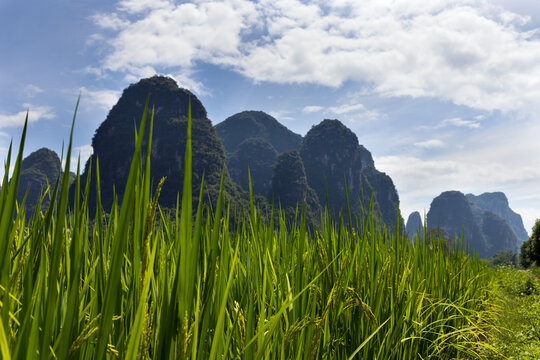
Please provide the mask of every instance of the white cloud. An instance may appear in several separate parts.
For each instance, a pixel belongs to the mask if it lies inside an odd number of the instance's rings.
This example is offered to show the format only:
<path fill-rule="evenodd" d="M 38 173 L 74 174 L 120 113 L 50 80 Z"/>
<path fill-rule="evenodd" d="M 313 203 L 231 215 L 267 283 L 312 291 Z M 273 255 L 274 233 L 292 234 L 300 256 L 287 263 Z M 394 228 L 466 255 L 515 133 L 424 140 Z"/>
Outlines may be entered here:
<path fill-rule="evenodd" d="M 193 71 L 187 70 L 185 72 L 181 72 L 176 74 L 168 74 L 167 76 L 171 77 L 175 79 L 179 87 L 188 89 L 198 96 L 205 95 L 211 96 L 212 94 L 211 90 L 204 86 L 204 84 L 198 81 L 194 80 L 192 72 Z M 138 82 L 138 79 L 134 80 Z"/>
<path fill-rule="evenodd" d="M 361 104 L 345 104 L 338 106 L 329 108 L 329 111 L 336 114 L 344 114 L 354 112 L 363 112 L 367 109 Z"/>
<path fill-rule="evenodd" d="M 55 114 L 52 107 L 46 106 L 40 106 L 28 104 L 23 104 L 22 107 L 26 109 L 14 114 L 4 114 L 0 113 L 0 128 L 20 126 L 24 124 L 27 115 L 28 113 L 28 123 L 32 123 L 42 119 L 47 119 L 49 120 L 55 118 Z"/>
<path fill-rule="evenodd" d="M 70 162 L 71 171 L 76 172 L 77 168 L 77 163 L 80 156 L 80 159 L 81 173 L 84 169 L 84 165 L 85 167 L 86 162 L 93 153 L 93 148 L 90 143 L 85 145 L 79 146 L 78 146 L 73 149 L 72 154 L 75 155 L 71 157 L 71 164 Z"/>
<path fill-rule="evenodd" d="M 522 207 L 513 207 L 512 209 L 517 213 L 521 215 L 525 228 L 525 229 L 528 233 L 530 235 L 532 231 L 532 227 L 533 227 L 537 219 L 540 219 L 540 212 L 538 208 Z"/>
<path fill-rule="evenodd" d="M 540 217 L 540 198 L 534 197 L 537 192 L 537 185 L 540 181 L 540 170 L 522 159 L 515 159 L 513 164 L 502 158 L 499 152 L 488 149 L 481 149 L 459 156 L 446 156 L 434 159 L 426 159 L 408 155 L 375 157 L 377 168 L 391 176 L 400 196 L 400 206 L 404 215 L 413 211 L 428 211 L 432 200 L 442 192 L 450 190 L 456 190 L 466 193 L 480 194 L 484 192 L 503 191 L 507 196 L 514 211 L 522 215 L 526 228 L 532 225 L 534 216 Z M 486 156 L 485 152 L 490 152 L 492 157 Z"/>
<path fill-rule="evenodd" d="M 121 94 L 120 91 L 104 89 L 98 90 L 90 90 L 85 87 L 81 87 L 79 90 L 81 94 L 81 102 L 83 105 L 100 108 L 104 110 L 111 110 L 112 106 L 116 104 Z"/>
<path fill-rule="evenodd" d="M 92 16 L 92 20 L 93 20 L 95 24 L 104 29 L 119 30 L 126 27 L 129 23 L 129 22 L 120 18 L 115 12 L 111 14 L 99 14 Z"/>
<path fill-rule="evenodd" d="M 25 96 L 30 97 L 34 97 L 44 91 L 43 89 L 35 85 L 31 84 L 28 85 L 24 87 L 24 92 Z"/>
<path fill-rule="evenodd" d="M 120 2 L 120 9 L 129 13 L 138 13 L 149 10 L 153 10 L 165 8 L 169 5 L 169 1 L 155 0 L 124 0 Z"/>
<path fill-rule="evenodd" d="M 438 139 L 432 139 L 428 140 L 414 143 L 414 145 L 421 148 L 428 149 L 441 148 L 446 146 L 446 143 Z"/>
<path fill-rule="evenodd" d="M 312 113 L 319 112 L 324 109 L 324 107 L 315 105 L 311 105 L 309 106 L 305 106 L 302 110 L 302 112 L 307 113 Z"/>
<path fill-rule="evenodd" d="M 111 48 L 102 65 L 105 70 L 122 72 L 136 76 L 156 71 L 176 73 L 190 72 L 200 61 L 233 69 L 256 82 L 263 81 L 282 83 L 307 83 L 338 87 L 349 81 L 365 83 L 372 92 L 384 96 L 434 97 L 457 104 L 484 110 L 532 110 L 540 96 L 540 41 L 534 32 L 519 29 L 531 19 L 489 4 L 487 0 L 432 0 L 428 2 L 417 0 L 373 0 L 357 1 L 345 0 L 304 2 L 297 0 L 201 0 L 177 4 L 171 1 L 130 0 L 121 2 L 116 13 L 95 16 L 95 22 L 108 29 L 116 29 L 116 34 L 107 42 Z"/>
<path fill-rule="evenodd" d="M 443 120 L 436 128 L 440 128 L 450 126 L 463 127 L 473 129 L 479 128 L 481 126 L 479 122 L 478 121 L 464 120 L 458 117 L 454 118 L 452 118 Z"/>
<path fill-rule="evenodd" d="M 486 116 L 484 115 L 478 115 L 474 116 L 474 119 L 478 121 L 481 121 L 486 119 Z"/>
<path fill-rule="evenodd" d="M 270 115 L 280 121 L 293 121 L 296 119 L 291 116 L 290 115 L 288 111 L 270 111 L 269 114 Z"/>

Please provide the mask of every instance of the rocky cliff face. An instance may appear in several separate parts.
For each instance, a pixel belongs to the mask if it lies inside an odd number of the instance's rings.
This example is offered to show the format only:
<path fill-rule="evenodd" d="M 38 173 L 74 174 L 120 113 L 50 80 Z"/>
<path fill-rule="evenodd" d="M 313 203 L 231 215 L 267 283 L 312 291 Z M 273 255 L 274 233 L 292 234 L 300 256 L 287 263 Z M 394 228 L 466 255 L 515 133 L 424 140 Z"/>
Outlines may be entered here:
<path fill-rule="evenodd" d="M 478 197 L 471 194 L 466 196 L 460 192 L 456 191 L 444 192 L 433 200 L 427 216 L 428 226 L 429 229 L 437 228 L 440 220 L 440 227 L 444 230 L 452 237 L 459 240 L 462 234 L 471 251 L 478 253 L 482 257 L 490 257 L 499 252 L 504 251 L 510 251 L 517 252 L 518 246 L 518 240 L 512 228 L 505 219 L 493 212 L 484 210 L 487 206 L 480 202 L 476 201 Z M 498 200 L 503 199 L 502 194 L 506 203 L 506 208 L 508 204 L 505 194 L 499 193 Z M 480 203 L 484 208 L 480 207 Z"/>
<path fill-rule="evenodd" d="M 511 228 L 518 241 L 518 247 L 525 241 L 528 239 L 528 235 L 523 223 L 521 216 L 513 211 L 509 206 L 508 200 L 505 194 L 501 192 L 494 192 L 490 193 L 486 193 L 476 196 L 472 194 L 465 195 L 470 202 L 475 205 L 483 211 L 489 211 L 505 220 Z"/>
<path fill-rule="evenodd" d="M 385 224 L 395 229 L 398 201 L 398 195 L 392 181 L 387 175 L 376 170 L 370 153 L 364 147 L 359 144 L 357 136 L 338 120 L 325 120 L 313 127 L 306 135 L 300 148 L 300 153 L 303 160 L 309 185 L 313 188 L 323 203 L 327 197 L 329 208 L 335 217 L 341 211 L 347 212 L 346 189 L 349 195 L 349 202 L 353 219 L 362 217 L 363 211 L 367 211 L 373 193 L 373 205 L 376 212 Z"/>
<path fill-rule="evenodd" d="M 149 96 L 149 116 L 153 105 L 155 110 L 151 159 L 151 170 L 154 187 L 162 177 L 167 177 L 160 196 L 160 204 L 165 207 L 175 207 L 177 196 L 182 190 L 188 107 L 190 100 L 192 109 L 193 179 L 193 194 L 198 194 L 203 173 L 205 184 L 205 195 L 215 200 L 218 189 L 222 170 L 225 165 L 225 151 L 211 123 L 201 102 L 187 90 L 179 88 L 173 79 L 160 76 L 154 76 L 129 86 L 123 93 L 117 104 L 113 106 L 106 119 L 97 129 L 92 141 L 93 155 L 86 164 L 83 181 L 88 172 L 88 167 L 92 164 L 92 174 L 95 174 L 95 159 L 99 156 L 102 204 L 106 212 L 110 210 L 113 198 L 113 186 L 121 200 L 134 149 L 134 128 L 139 125 L 147 97 Z M 226 172 L 225 185 L 225 196 L 235 192 L 235 187 Z M 95 184 L 93 179 L 90 196 L 90 208 L 95 209 Z"/>
<path fill-rule="evenodd" d="M 27 215 L 31 216 L 35 209 L 39 197 L 48 182 L 50 186 L 50 191 L 52 191 L 56 180 L 61 172 L 61 162 L 56 152 L 46 148 L 41 148 L 28 156 L 22 161 L 20 179 L 17 197 L 17 201 L 21 202 L 27 190 L 28 192 L 26 203 Z M 48 196 L 46 196 L 42 204 L 42 209 L 45 209 L 49 203 Z"/>
<path fill-rule="evenodd" d="M 405 230 L 409 235 L 409 239 L 411 240 L 415 239 L 416 236 L 418 231 L 422 228 L 422 219 L 420 213 L 416 211 L 410 214 L 407 221 Z"/>
<path fill-rule="evenodd" d="M 304 204 L 308 224 L 315 224 L 319 222 L 321 212 L 321 208 L 317 194 L 308 184 L 304 166 L 300 154 L 295 149 L 281 154 L 278 158 L 274 171 L 271 190 L 268 196 L 270 202 L 274 204 L 277 209 L 280 205 L 286 219 L 290 222 L 294 219 L 297 207 L 299 216 L 302 204 Z"/>
<path fill-rule="evenodd" d="M 281 153 L 290 150 L 298 149 L 302 140 L 301 135 L 294 133 L 281 124 L 273 117 L 261 111 L 246 111 L 235 114 L 215 126 L 219 137 L 222 141 L 228 154 L 234 152 L 243 141 L 249 138 L 260 138 L 265 140 L 275 148 L 278 153 Z"/>

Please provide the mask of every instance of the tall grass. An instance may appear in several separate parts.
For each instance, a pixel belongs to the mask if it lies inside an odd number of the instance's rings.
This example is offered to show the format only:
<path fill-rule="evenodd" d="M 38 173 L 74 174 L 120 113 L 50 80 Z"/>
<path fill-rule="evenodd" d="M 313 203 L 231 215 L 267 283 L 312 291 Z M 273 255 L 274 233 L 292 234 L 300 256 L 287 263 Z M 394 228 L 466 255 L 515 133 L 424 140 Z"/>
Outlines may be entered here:
<path fill-rule="evenodd" d="M 343 221 L 332 221 L 327 210 L 321 214 L 321 226 L 314 230 L 307 227 L 303 210 L 299 221 L 288 230 L 283 216 L 274 224 L 273 216 L 263 217 L 252 202 L 244 221 L 231 222 L 232 207 L 221 191 L 214 209 L 199 203 L 197 210 L 191 208 L 191 114 L 188 119 L 183 196 L 175 211 L 163 211 L 158 204 L 161 181 L 152 195 L 150 168 L 153 111 L 148 115 L 148 101 L 139 128 L 135 135 L 135 150 L 121 206 L 116 200 L 111 209 L 101 209 L 98 160 L 92 176 L 98 185 L 96 218 L 90 218 L 88 209 L 89 183 L 81 184 L 77 175 L 73 209 L 68 209 L 69 160 L 65 162 L 64 176 L 42 195 L 50 197 L 49 208 L 42 214 L 39 203 L 29 223 L 25 225 L 25 203 L 17 204 L 16 197 L 26 130 L 25 124 L 11 182 L 7 182 L 11 151 L 7 158 L 0 196 L 0 352 L 3 359 L 88 359 L 123 358 L 220 359 L 231 358 L 254 359 L 429 359 L 475 358 L 479 356 L 490 314 L 487 307 L 489 278 L 483 264 L 459 247 L 452 250 L 423 241 L 425 230 L 412 243 L 398 227 L 395 233 L 388 232 L 368 207 L 365 217 L 345 226 Z M 146 153 L 141 150 L 144 138 L 148 139 Z M 71 157 L 71 134 L 66 157 Z M 143 132 L 148 120 L 150 133 Z"/>

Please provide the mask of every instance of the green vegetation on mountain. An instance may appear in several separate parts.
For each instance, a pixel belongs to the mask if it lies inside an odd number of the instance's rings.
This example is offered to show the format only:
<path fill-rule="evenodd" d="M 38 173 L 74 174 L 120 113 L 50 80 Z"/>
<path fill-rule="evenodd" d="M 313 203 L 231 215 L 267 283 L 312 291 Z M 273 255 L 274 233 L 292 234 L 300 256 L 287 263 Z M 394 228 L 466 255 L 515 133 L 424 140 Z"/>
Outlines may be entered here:
<path fill-rule="evenodd" d="M 397 216 L 398 196 L 392 181 L 387 175 L 376 170 L 370 152 L 359 144 L 357 136 L 339 121 L 326 119 L 319 124 L 312 127 L 305 137 L 300 148 L 300 152 L 305 168 L 309 185 L 315 190 L 322 203 L 327 198 L 330 210 L 334 216 L 347 211 L 346 190 L 348 194 L 352 218 L 362 218 L 363 213 L 368 211 L 372 199 L 376 213 L 384 223 L 391 227 L 395 227 Z"/>
<path fill-rule="evenodd" d="M 106 119 L 97 129 L 92 141 L 93 155 L 86 165 L 83 177 L 84 182 L 91 162 L 93 173 L 95 169 L 95 159 L 99 157 L 102 206 L 106 209 L 111 208 L 115 190 L 121 201 L 134 147 L 134 128 L 140 124 L 140 116 L 147 98 L 154 109 L 154 120 L 151 159 L 152 182 L 154 191 L 161 178 L 166 177 L 165 182 L 161 190 L 160 203 L 163 207 L 175 208 L 178 194 L 182 195 L 182 180 L 184 172 L 184 154 L 186 142 L 186 131 L 189 101 L 191 101 L 193 154 L 193 185 L 194 203 L 198 202 L 199 187 L 204 173 L 204 196 L 216 201 L 222 170 L 225 165 L 225 152 L 201 102 L 188 90 L 179 88 L 173 79 L 160 76 L 140 80 L 126 88 L 117 103 L 110 111 Z M 227 172 L 225 172 L 224 191 L 225 196 L 237 196 L 237 191 Z M 89 205 L 91 209 L 95 209 L 95 181 L 91 183 Z"/>
<path fill-rule="evenodd" d="M 289 223 L 293 220 L 300 221 L 299 216 L 301 212 L 302 206 L 304 206 L 308 224 L 312 225 L 320 223 L 321 207 L 317 194 L 308 184 L 303 162 L 298 151 L 292 150 L 281 154 L 278 158 L 274 171 L 271 190 L 268 196 L 270 202 L 273 202 L 276 207 L 279 205 Z M 297 213 L 297 218 L 294 217 Z"/>
<path fill-rule="evenodd" d="M 521 260 L 520 258 L 521 265 L 527 268 L 533 265 L 540 266 L 540 219 L 537 219 L 533 227 L 531 237 L 521 245 Z"/>
<path fill-rule="evenodd" d="M 375 200 L 376 208 L 384 224 L 393 229 L 394 229 L 399 218 L 400 228 L 404 230 L 404 225 L 402 217 L 398 210 L 399 202 L 399 196 L 391 178 L 386 174 L 378 170 L 372 166 L 366 166 L 362 168 L 361 174 L 366 180 L 370 187 Z"/>
<path fill-rule="evenodd" d="M 273 117 L 261 111 L 244 111 L 231 116 L 215 126 L 219 137 L 228 153 L 233 153 L 242 142 L 249 138 L 260 138 L 265 140 L 275 148 L 278 153 L 281 153 L 290 150 L 298 149 L 302 140 L 301 135 L 295 133 L 290 130 L 280 123 Z"/>
<path fill-rule="evenodd" d="M 22 162 L 21 169 L 20 182 L 17 197 L 17 201 L 21 202 L 28 190 L 26 202 L 27 214 L 32 215 L 41 193 L 45 191 L 48 183 L 50 186 L 50 191 L 52 191 L 55 183 L 61 171 L 61 162 L 56 152 L 46 148 L 41 148 L 27 156 Z M 47 196 L 43 199 L 42 208 L 44 209 L 48 206 L 49 196 Z"/>
<path fill-rule="evenodd" d="M 251 176 L 253 193 L 263 196 L 267 195 L 271 188 L 274 169 L 278 154 L 274 147 L 263 138 L 248 138 L 242 142 L 228 158 L 227 165 L 232 180 L 241 185 L 243 189 L 249 190 L 249 182 L 248 169 Z"/>

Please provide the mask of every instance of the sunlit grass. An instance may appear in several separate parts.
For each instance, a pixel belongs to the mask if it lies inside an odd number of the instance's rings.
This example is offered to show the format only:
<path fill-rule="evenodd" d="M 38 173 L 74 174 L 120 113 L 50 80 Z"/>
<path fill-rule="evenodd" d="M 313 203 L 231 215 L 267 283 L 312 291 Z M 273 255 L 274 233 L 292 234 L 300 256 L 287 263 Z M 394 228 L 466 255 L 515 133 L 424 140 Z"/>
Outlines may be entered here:
<path fill-rule="evenodd" d="M 199 359 L 235 358 L 252 359 L 417 359 L 477 358 L 490 349 L 485 340 L 491 314 L 488 306 L 490 277 L 482 261 L 471 257 L 459 246 L 452 250 L 423 241 L 425 230 L 412 243 L 398 227 L 394 234 L 382 226 L 367 206 L 364 218 L 345 223 L 331 220 L 327 211 L 322 213 L 320 228 L 312 229 L 307 226 L 304 212 L 295 226 L 285 226 L 285 217 L 262 216 L 252 202 L 243 220 L 232 223 L 232 204 L 220 194 L 214 207 L 191 208 L 191 115 L 188 119 L 183 195 L 175 212 L 165 211 L 158 206 L 159 188 L 151 194 L 151 183 L 150 162 L 153 115 L 146 107 L 135 140 L 133 159 L 121 204 L 115 201 L 111 209 L 102 209 L 98 184 L 96 216 L 92 219 L 88 209 L 89 183 L 81 184 L 77 174 L 74 207 L 68 210 L 68 160 L 62 176 L 45 196 L 50 196 L 50 206 L 43 215 L 40 204 L 25 226 L 25 205 L 15 203 L 26 130 L 25 125 L 10 184 L 8 180 L 11 152 L 7 159 L 0 197 L 1 210 L 0 219 L 0 352 L 3 359 L 102 359 L 106 358 Z M 90 177 L 99 184 L 99 164 Z M 141 149 L 144 138 L 148 139 L 146 152 Z M 66 158 L 71 156 L 71 135 Z"/>

